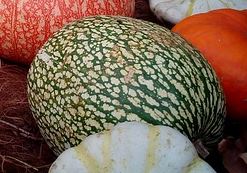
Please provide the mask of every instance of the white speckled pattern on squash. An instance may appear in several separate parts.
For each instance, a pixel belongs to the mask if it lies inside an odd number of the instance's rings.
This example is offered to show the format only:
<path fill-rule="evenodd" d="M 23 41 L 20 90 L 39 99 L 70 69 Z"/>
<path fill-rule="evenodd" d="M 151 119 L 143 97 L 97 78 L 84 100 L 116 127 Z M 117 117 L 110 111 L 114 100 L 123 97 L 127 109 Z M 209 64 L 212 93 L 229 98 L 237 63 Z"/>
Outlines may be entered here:
<path fill-rule="evenodd" d="M 222 134 L 223 124 L 225 113 L 225 102 L 221 88 L 213 70 L 196 49 L 177 35 L 162 27 L 152 23 L 131 18 L 112 16 L 93 16 L 70 24 L 54 34 L 46 43 L 39 52 L 31 65 L 28 75 L 28 96 L 31 109 L 43 136 L 49 145 L 57 154 L 72 146 L 78 145 L 84 137 L 111 127 L 119 122 L 128 121 L 143 121 L 157 125 L 163 124 L 174 127 L 194 141 L 200 138 L 207 147 L 218 141 Z"/>

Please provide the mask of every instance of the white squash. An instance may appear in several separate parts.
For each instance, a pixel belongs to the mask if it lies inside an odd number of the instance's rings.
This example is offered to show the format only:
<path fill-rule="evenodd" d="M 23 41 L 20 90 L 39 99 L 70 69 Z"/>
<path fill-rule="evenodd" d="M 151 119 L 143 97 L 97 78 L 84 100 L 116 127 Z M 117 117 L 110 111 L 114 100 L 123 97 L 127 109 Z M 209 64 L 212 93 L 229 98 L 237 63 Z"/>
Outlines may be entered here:
<path fill-rule="evenodd" d="M 77 146 L 66 150 L 60 155 L 50 168 L 49 173 L 200 173 L 216 173 L 204 160 L 200 159 L 193 145 L 189 139 L 173 128 L 166 126 L 155 126 L 138 122 L 125 122 L 116 125 L 111 130 L 89 136 L 83 142 Z"/>
<path fill-rule="evenodd" d="M 211 10 L 226 8 L 239 9 L 237 10 L 247 9 L 247 0 L 149 0 L 150 8 L 157 17 L 157 18 L 161 20 L 168 21 L 175 24 L 177 23 L 186 17 L 194 14 L 207 12 Z"/>

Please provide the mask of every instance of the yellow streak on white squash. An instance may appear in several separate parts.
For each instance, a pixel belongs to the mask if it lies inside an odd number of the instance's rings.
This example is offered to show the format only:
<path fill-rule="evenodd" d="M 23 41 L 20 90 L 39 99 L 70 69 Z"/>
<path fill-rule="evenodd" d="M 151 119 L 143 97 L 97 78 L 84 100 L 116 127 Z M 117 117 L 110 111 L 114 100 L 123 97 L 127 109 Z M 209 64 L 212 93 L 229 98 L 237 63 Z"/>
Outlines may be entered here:
<path fill-rule="evenodd" d="M 195 4 L 195 0 L 191 0 L 190 3 L 190 4 L 186 13 L 186 16 L 191 16 L 193 12 L 193 9 Z"/>
<path fill-rule="evenodd" d="M 74 147 L 75 152 L 77 159 L 81 161 L 82 165 L 86 165 L 85 166 L 87 169 L 89 173 L 99 173 L 100 171 L 100 165 L 96 159 L 92 156 L 88 150 L 83 144 L 82 142 L 81 144 L 76 147 Z"/>
<path fill-rule="evenodd" d="M 103 165 L 102 172 L 109 173 L 113 171 L 111 171 L 112 169 L 111 151 L 110 149 L 111 143 L 111 132 L 107 131 L 109 132 L 106 132 L 103 136 L 104 140 L 103 138 L 102 154 L 102 156 L 104 156 L 103 162 L 102 167 Z"/>
<path fill-rule="evenodd" d="M 155 152 L 158 147 L 158 143 L 159 141 L 158 139 L 160 135 L 160 130 L 159 128 L 154 126 L 150 126 L 149 128 L 148 137 L 148 145 L 146 159 L 145 170 L 144 168 L 145 172 L 143 173 L 150 173 L 155 165 L 156 161 L 155 154 L 156 156 Z"/>

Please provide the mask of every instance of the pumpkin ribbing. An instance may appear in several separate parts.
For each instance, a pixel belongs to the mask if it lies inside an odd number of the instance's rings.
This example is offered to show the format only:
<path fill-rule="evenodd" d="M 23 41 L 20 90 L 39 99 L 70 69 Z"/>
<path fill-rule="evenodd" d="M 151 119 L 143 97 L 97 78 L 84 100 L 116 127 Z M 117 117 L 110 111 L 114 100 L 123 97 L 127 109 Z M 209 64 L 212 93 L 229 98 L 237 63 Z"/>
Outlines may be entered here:
<path fill-rule="evenodd" d="M 247 82 L 247 36 L 246 32 L 247 30 L 247 10 L 220 9 L 218 10 L 214 10 L 207 13 L 199 14 L 189 17 L 180 22 L 172 28 L 172 31 L 176 32 L 194 45 L 204 56 L 207 59 L 214 69 L 221 82 L 226 98 L 227 116 L 233 119 L 243 120 L 247 120 L 247 88 L 246 90 Z"/>

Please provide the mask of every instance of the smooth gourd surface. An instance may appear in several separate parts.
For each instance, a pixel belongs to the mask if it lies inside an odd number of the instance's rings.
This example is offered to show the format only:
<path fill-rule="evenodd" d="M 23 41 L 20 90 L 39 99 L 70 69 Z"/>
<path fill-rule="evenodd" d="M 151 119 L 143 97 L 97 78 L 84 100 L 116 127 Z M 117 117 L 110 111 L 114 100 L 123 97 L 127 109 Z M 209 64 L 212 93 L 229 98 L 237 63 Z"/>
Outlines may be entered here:
<path fill-rule="evenodd" d="M 228 117 L 235 119 L 247 120 L 247 10 L 241 11 L 229 9 L 223 9 L 221 10 L 217 10 L 202 14 L 195 15 L 187 18 L 176 25 L 172 30 L 178 33 L 200 50 L 203 55 L 207 59 L 214 69 L 219 78 L 226 96 L 227 112 Z"/>
<path fill-rule="evenodd" d="M 158 125 L 168 125 L 174 127 L 187 136 L 193 141 L 200 140 L 207 146 L 215 145 L 222 135 L 225 110 L 224 96 L 218 81 L 213 70 L 197 50 L 196 50 L 181 37 L 158 25 L 145 21 L 125 17 L 93 16 L 70 24 L 54 34 L 42 48 L 31 65 L 28 76 L 28 96 L 31 109 L 43 136 L 54 151 L 58 153 L 69 147 L 77 145 L 87 136 L 110 128 L 119 122 L 130 121 L 142 121 Z"/>

